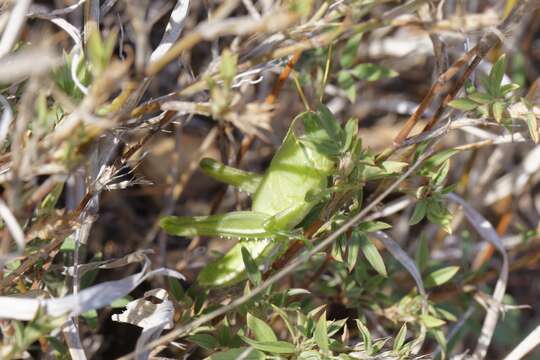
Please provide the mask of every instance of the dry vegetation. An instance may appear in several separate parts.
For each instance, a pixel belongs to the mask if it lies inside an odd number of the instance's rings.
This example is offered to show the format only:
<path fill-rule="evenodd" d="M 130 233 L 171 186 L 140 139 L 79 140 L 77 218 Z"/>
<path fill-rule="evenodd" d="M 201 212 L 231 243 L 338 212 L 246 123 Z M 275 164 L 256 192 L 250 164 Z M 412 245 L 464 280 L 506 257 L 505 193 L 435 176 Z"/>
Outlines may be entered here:
<path fill-rule="evenodd" d="M 190 359 L 484 359 L 540 359 L 540 252 L 540 153 L 538 121 L 540 114 L 540 8 L 538 0 L 410 1 L 357 0 L 0 0 L 0 281 L 0 358 L 72 359 L 161 358 Z M 200 172 L 199 161 L 206 156 L 241 169 L 264 173 L 296 115 L 311 109 L 326 122 L 318 130 L 332 128 L 335 119 L 323 109 L 328 108 L 343 127 L 329 145 L 306 129 L 305 144 L 317 142 L 336 165 L 325 187 L 305 195 L 318 203 L 296 229 L 279 228 L 284 250 L 258 259 L 242 254 L 248 279 L 218 288 L 202 286 L 196 275 L 239 240 L 214 227 L 210 236 L 171 237 L 160 226 L 160 220 L 169 215 L 196 216 L 251 209 L 251 197 Z M 271 194 L 277 203 L 286 200 L 278 187 Z M 234 230 L 252 229 L 249 221 Z"/>

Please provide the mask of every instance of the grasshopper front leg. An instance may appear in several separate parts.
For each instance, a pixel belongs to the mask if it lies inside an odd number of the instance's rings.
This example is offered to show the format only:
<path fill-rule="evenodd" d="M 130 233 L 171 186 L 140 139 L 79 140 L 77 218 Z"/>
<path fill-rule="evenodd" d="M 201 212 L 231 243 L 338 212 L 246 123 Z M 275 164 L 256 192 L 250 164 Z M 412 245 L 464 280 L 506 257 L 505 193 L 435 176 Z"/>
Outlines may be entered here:
<path fill-rule="evenodd" d="M 200 165 L 201 170 L 207 175 L 218 181 L 234 186 L 247 193 L 252 194 L 258 189 L 262 179 L 261 175 L 245 171 L 225 165 L 211 158 L 205 158 L 201 160 Z"/>

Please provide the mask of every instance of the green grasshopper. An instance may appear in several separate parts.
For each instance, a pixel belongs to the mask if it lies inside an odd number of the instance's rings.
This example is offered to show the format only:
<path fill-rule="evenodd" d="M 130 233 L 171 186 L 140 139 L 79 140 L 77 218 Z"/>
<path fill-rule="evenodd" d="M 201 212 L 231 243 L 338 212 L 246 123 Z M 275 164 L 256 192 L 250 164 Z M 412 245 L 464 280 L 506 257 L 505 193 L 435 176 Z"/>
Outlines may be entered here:
<path fill-rule="evenodd" d="M 220 287 L 234 284 L 246 278 L 246 272 L 242 254 L 243 246 L 259 266 L 267 259 L 276 257 L 280 250 L 284 250 L 282 244 L 287 245 L 284 241 L 305 218 L 319 201 L 309 194 L 321 194 L 329 188 L 329 178 L 336 166 L 337 156 L 329 156 L 332 152 L 337 153 L 349 145 L 335 146 L 341 142 L 350 144 L 351 139 L 341 141 L 338 137 L 345 138 L 344 131 L 326 108 L 322 108 L 317 112 L 308 111 L 301 114 L 294 119 L 282 144 L 275 154 L 268 168 L 263 175 L 256 174 L 229 167 L 210 159 L 203 159 L 199 165 L 206 175 L 233 186 L 252 195 L 252 210 L 208 216 L 182 217 L 169 216 L 161 219 L 160 224 L 169 234 L 188 237 L 203 236 L 216 236 L 240 238 L 239 242 L 221 258 L 210 263 L 199 273 L 197 283 L 204 287 Z M 298 137 L 294 129 L 303 124 L 305 135 Z"/>

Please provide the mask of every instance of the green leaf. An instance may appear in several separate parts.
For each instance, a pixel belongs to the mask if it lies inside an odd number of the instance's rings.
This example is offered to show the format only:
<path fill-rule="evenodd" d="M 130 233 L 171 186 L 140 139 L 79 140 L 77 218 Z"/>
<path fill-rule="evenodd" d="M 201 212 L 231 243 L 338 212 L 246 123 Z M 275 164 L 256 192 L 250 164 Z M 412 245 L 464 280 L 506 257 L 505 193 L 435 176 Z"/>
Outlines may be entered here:
<path fill-rule="evenodd" d="M 407 333 L 407 326 L 405 322 L 400 329 L 397 335 L 394 340 L 393 349 L 394 352 L 399 352 L 403 345 L 404 345 Z"/>
<path fill-rule="evenodd" d="M 342 234 L 334 244 L 332 247 L 331 251 L 331 255 L 334 261 L 342 263 L 344 262 L 344 258 L 343 257 L 344 253 L 344 249 L 343 248 L 345 243 L 346 235 Z"/>
<path fill-rule="evenodd" d="M 389 174 L 395 174 L 400 173 L 403 169 L 409 165 L 409 164 L 405 162 L 395 161 L 384 161 L 381 165 L 388 175 Z"/>
<path fill-rule="evenodd" d="M 356 84 L 353 84 L 345 88 L 345 93 L 347 97 L 351 103 L 355 103 L 357 97 L 357 93 Z"/>
<path fill-rule="evenodd" d="M 371 81 L 375 81 L 386 78 L 390 78 L 398 76 L 398 73 L 395 71 L 374 63 L 365 63 L 355 66 L 350 72 L 357 78 L 361 80 Z"/>
<path fill-rule="evenodd" d="M 453 216 L 445 206 L 443 202 L 440 198 L 436 197 L 430 197 L 428 201 L 427 213 L 426 214 L 429 221 L 439 226 L 444 230 L 450 234 L 452 233 L 452 227 L 451 225 Z"/>
<path fill-rule="evenodd" d="M 370 239 L 364 234 L 355 230 L 351 236 L 358 236 L 360 240 L 360 246 L 363 253 L 367 260 L 374 269 L 380 274 L 385 277 L 387 277 L 387 273 L 385 265 L 382 257 L 377 249 Z"/>
<path fill-rule="evenodd" d="M 380 352 L 383 348 L 385 345 L 387 341 L 388 343 L 389 337 L 378 340 L 376 340 L 373 345 L 373 352 L 376 353 Z"/>
<path fill-rule="evenodd" d="M 297 0 L 293 1 L 289 1 L 288 4 L 288 10 L 296 13 L 302 17 L 308 16 L 311 12 L 313 8 L 313 1 L 311 0 Z"/>
<path fill-rule="evenodd" d="M 208 350 L 213 350 L 220 345 L 217 339 L 213 336 L 209 334 L 194 334 L 196 335 L 188 336 L 187 340 L 192 342 L 201 347 Z"/>
<path fill-rule="evenodd" d="M 309 318 L 313 318 L 320 312 L 327 307 L 327 304 L 323 304 L 313 309 L 310 312 L 309 310 L 308 316 Z"/>
<path fill-rule="evenodd" d="M 313 337 L 316 343 L 323 352 L 327 353 L 329 349 L 329 340 L 327 330 L 326 312 L 324 312 L 319 318 L 315 328 Z"/>
<path fill-rule="evenodd" d="M 342 152 L 344 152 L 350 149 L 352 143 L 354 138 L 357 136 L 358 132 L 358 119 L 352 118 L 347 121 L 347 122 L 345 126 L 345 133 L 346 137 L 342 148 Z"/>
<path fill-rule="evenodd" d="M 432 178 L 433 186 L 437 189 L 443 185 L 445 181 L 449 171 L 450 167 L 450 158 L 443 163 L 435 173 Z"/>
<path fill-rule="evenodd" d="M 356 59 L 356 55 L 358 50 L 358 44 L 359 44 L 364 33 L 357 33 L 347 40 L 343 49 L 341 53 L 341 56 L 339 60 L 341 68 L 346 69 L 350 68 L 354 63 Z"/>
<path fill-rule="evenodd" d="M 349 243 L 347 257 L 347 264 L 349 272 L 351 272 L 354 268 L 357 262 L 359 251 L 360 253 L 361 244 L 361 240 L 359 236 L 351 236 L 350 240 L 349 238 Z"/>
<path fill-rule="evenodd" d="M 441 165 L 446 161 L 456 154 L 460 152 L 460 150 L 452 148 L 450 148 L 438 152 L 433 155 L 427 159 L 424 166 L 422 167 L 433 169 L 437 168 Z"/>
<path fill-rule="evenodd" d="M 493 93 L 492 93 L 489 81 L 489 79 L 486 75 L 482 74 L 478 74 L 477 78 L 480 82 L 485 90 L 486 90 L 488 94 L 494 97 L 497 95 Z"/>
<path fill-rule="evenodd" d="M 16 321 L 12 323 L 15 330 L 14 339 L 15 337 L 15 342 L 18 348 L 24 348 L 25 346 L 24 331 L 24 326 L 22 322 Z"/>
<path fill-rule="evenodd" d="M 281 317 L 287 328 L 293 340 L 293 342 L 295 342 L 296 336 L 296 334 L 288 316 L 285 311 L 273 304 L 271 304 L 272 307 L 275 312 Z"/>
<path fill-rule="evenodd" d="M 360 320 L 356 319 L 356 324 L 362 336 L 364 348 L 364 350 L 369 357 L 373 353 L 373 349 L 372 341 L 370 333 L 368 329 Z"/>
<path fill-rule="evenodd" d="M 344 140 L 344 132 L 339 123 L 335 117 L 329 109 L 323 104 L 318 104 L 317 114 L 320 120 L 321 125 L 327 134 L 332 140 L 336 141 L 340 141 L 340 142 Z"/>
<path fill-rule="evenodd" d="M 87 31 L 89 35 L 88 38 L 88 56 L 92 65 L 91 69 L 94 76 L 98 76 L 105 71 L 110 62 L 116 43 L 117 31 L 111 31 L 106 39 L 102 39 L 100 32 L 95 24 L 91 24 Z"/>
<path fill-rule="evenodd" d="M 60 251 L 65 252 L 75 251 L 75 240 L 71 235 L 67 237 L 66 237 L 62 244 L 60 248 Z"/>
<path fill-rule="evenodd" d="M 292 288 L 287 290 L 287 296 L 307 295 L 311 294 L 311 292 L 309 290 L 301 288 Z"/>
<path fill-rule="evenodd" d="M 480 104 L 487 104 L 493 102 L 493 100 L 494 100 L 492 96 L 486 93 L 476 92 L 469 94 L 468 98 Z"/>
<path fill-rule="evenodd" d="M 67 347 L 64 343 L 54 336 L 47 336 L 46 338 L 49 343 L 52 347 L 58 354 L 54 354 L 54 359 L 71 359 L 71 356 L 69 355 L 69 351 Z"/>
<path fill-rule="evenodd" d="M 416 203 L 416 205 L 414 211 L 410 220 L 409 219 L 409 224 L 411 225 L 415 225 L 417 224 L 425 217 L 427 208 L 427 203 L 425 200 L 421 200 Z"/>
<path fill-rule="evenodd" d="M 309 351 L 304 351 L 298 355 L 297 360 L 321 360 L 322 358 L 318 351 L 311 350 L 307 350 Z"/>
<path fill-rule="evenodd" d="M 221 77 L 224 82 L 224 86 L 229 89 L 232 84 L 232 82 L 237 72 L 237 55 L 232 53 L 228 49 L 222 52 L 220 67 L 219 68 Z"/>
<path fill-rule="evenodd" d="M 437 316 L 449 321 L 457 321 L 457 319 L 456 315 L 455 315 L 449 311 L 441 307 L 434 307 L 434 310 L 437 315 Z"/>
<path fill-rule="evenodd" d="M 91 270 L 83 274 L 80 281 L 80 287 L 81 289 L 85 289 L 91 286 L 95 281 L 100 270 L 98 268 Z M 98 261 L 102 260 L 102 254 L 98 252 L 95 255 L 92 259 L 92 261 Z"/>
<path fill-rule="evenodd" d="M 422 234 L 418 243 L 415 256 L 415 260 L 418 268 L 420 272 L 424 272 L 422 271 L 426 268 L 429 258 L 429 249 L 428 244 L 427 237 Z"/>
<path fill-rule="evenodd" d="M 538 144 L 540 140 L 538 128 L 538 121 L 536 116 L 533 111 L 529 111 L 527 115 L 527 123 L 528 127 L 531 137 L 536 144 Z"/>
<path fill-rule="evenodd" d="M 403 162 L 391 161 L 385 161 L 379 166 L 374 164 L 360 163 L 359 170 L 360 171 L 359 176 L 361 180 L 366 181 L 379 180 L 379 179 L 399 174 L 408 164 Z"/>
<path fill-rule="evenodd" d="M 482 117 L 486 117 L 486 118 L 491 116 L 490 112 L 489 105 L 482 105 L 478 107 L 477 110 L 480 114 Z"/>
<path fill-rule="evenodd" d="M 250 281 L 256 286 L 260 284 L 262 279 L 262 276 L 255 261 L 251 256 L 248 250 L 244 247 L 241 248 L 242 257 L 246 270 L 247 275 Z"/>
<path fill-rule="evenodd" d="M 462 99 L 456 99 L 450 102 L 448 105 L 459 110 L 466 111 L 470 111 L 475 109 L 478 107 L 478 103 L 475 102 L 471 100 L 464 98 L 460 98 Z"/>
<path fill-rule="evenodd" d="M 337 79 L 339 86 L 343 89 L 347 89 L 355 86 L 356 81 L 353 77 L 349 71 L 345 70 L 340 70 L 337 75 Z"/>
<path fill-rule="evenodd" d="M 381 221 L 369 221 L 367 222 L 363 222 L 358 225 L 357 228 L 360 231 L 368 233 L 391 228 L 391 225 Z"/>
<path fill-rule="evenodd" d="M 42 309 L 38 309 L 34 319 L 29 322 L 25 326 L 20 322 L 12 322 L 16 333 L 8 339 L 12 346 L 13 344 L 13 339 L 20 351 L 27 349 L 28 347 L 42 336 L 49 334 L 53 329 L 61 327 L 66 320 L 66 317 L 62 316 L 56 317 L 47 316 Z M 3 354 L 10 354 L 9 350 Z M 97 311 L 92 310 L 97 315 Z M 9 356 L 9 358 L 13 358 L 13 356 Z M 21 358 L 17 356 L 14 358 Z M 4 352 L 5 348 L 3 348 Z"/>
<path fill-rule="evenodd" d="M 476 88 L 474 84 L 470 79 L 466 79 L 464 83 L 463 87 L 465 90 L 466 94 L 470 94 L 474 92 L 476 92 Z"/>
<path fill-rule="evenodd" d="M 505 111 L 505 107 L 506 105 L 502 102 L 498 101 L 494 103 L 493 103 L 492 107 L 493 115 L 496 121 L 499 123 L 502 121 L 504 112 Z"/>
<path fill-rule="evenodd" d="M 48 193 L 38 207 L 39 210 L 52 210 L 58 201 L 63 191 L 64 187 L 64 183 L 63 182 L 55 185 L 52 191 Z"/>
<path fill-rule="evenodd" d="M 296 352 L 296 348 L 293 344 L 283 341 L 263 342 L 250 339 L 244 336 L 240 336 L 244 342 L 256 349 L 267 352 L 278 354 L 292 354 Z"/>
<path fill-rule="evenodd" d="M 501 96 L 505 96 L 507 94 L 520 88 L 520 86 L 519 84 L 511 83 L 510 84 L 506 84 L 502 86 L 501 85 L 500 92 Z"/>
<path fill-rule="evenodd" d="M 459 270 L 459 266 L 448 266 L 450 267 L 445 267 L 437 270 L 433 272 L 426 276 L 424 283 L 426 288 L 430 287 L 439 286 L 449 281 Z"/>
<path fill-rule="evenodd" d="M 217 328 L 215 335 L 221 347 L 235 347 L 239 346 L 238 343 L 237 338 L 235 334 L 229 325 L 226 318 L 221 321 Z"/>
<path fill-rule="evenodd" d="M 445 324 L 445 321 L 442 320 L 426 314 L 422 314 L 424 315 L 420 315 L 420 320 L 426 327 L 430 328 L 434 328 L 439 327 Z"/>
<path fill-rule="evenodd" d="M 249 313 L 247 315 L 247 326 L 252 332 L 256 339 L 257 340 L 263 342 L 274 342 L 278 340 L 271 327 L 264 321 L 256 317 Z"/>
<path fill-rule="evenodd" d="M 211 356 L 206 359 L 211 360 L 235 360 L 239 359 L 248 360 L 265 360 L 266 356 L 261 352 L 255 349 L 246 347 L 236 348 L 212 354 Z"/>
<path fill-rule="evenodd" d="M 118 298 L 112 301 L 110 305 L 111 308 L 122 308 L 126 306 L 131 300 L 132 299 L 128 296 L 123 296 L 125 297 Z"/>
<path fill-rule="evenodd" d="M 501 92 L 500 89 L 502 80 L 505 72 L 506 64 L 506 56 L 503 54 L 497 61 L 493 66 L 490 72 L 489 77 L 489 84 L 491 89 L 491 93 L 497 96 L 499 96 Z"/>
<path fill-rule="evenodd" d="M 175 278 L 171 277 L 168 277 L 169 291 L 176 300 L 179 301 L 184 298 L 185 294 L 185 292 L 179 280 Z"/>
<path fill-rule="evenodd" d="M 97 329 L 98 323 L 98 315 L 96 310 L 91 310 L 87 311 L 82 314 L 81 315 L 90 328 L 95 329 Z"/>
<path fill-rule="evenodd" d="M 331 113 L 323 107 L 321 107 L 319 113 L 310 112 L 306 112 L 301 115 L 301 118 L 304 125 L 306 145 L 314 147 L 319 152 L 325 155 L 330 156 L 339 155 L 344 139 L 343 131 Z"/>
<path fill-rule="evenodd" d="M 346 317 L 345 319 L 337 320 L 332 321 L 328 322 L 328 336 L 329 338 L 337 334 L 346 324 L 348 319 Z"/>
<path fill-rule="evenodd" d="M 432 329 L 428 332 L 435 338 L 437 342 L 440 346 L 443 353 L 444 354 L 447 350 L 447 345 L 446 338 L 444 332 L 440 329 Z"/>

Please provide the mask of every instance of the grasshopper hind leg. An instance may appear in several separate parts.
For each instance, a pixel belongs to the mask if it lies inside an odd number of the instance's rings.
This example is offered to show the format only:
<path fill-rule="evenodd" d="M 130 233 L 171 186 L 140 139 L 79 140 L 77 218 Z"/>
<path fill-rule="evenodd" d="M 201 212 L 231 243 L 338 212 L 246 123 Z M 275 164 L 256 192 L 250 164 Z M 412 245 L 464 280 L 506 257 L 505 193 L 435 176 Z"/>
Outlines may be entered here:
<path fill-rule="evenodd" d="M 165 217 L 160 220 L 160 226 L 168 233 L 172 235 L 189 237 L 202 236 L 215 236 L 236 238 L 264 239 L 273 236 L 272 232 L 266 229 L 264 223 L 268 220 L 269 215 L 262 213 L 250 211 L 240 211 L 223 214 L 206 216 L 185 217 L 169 216 Z"/>
<path fill-rule="evenodd" d="M 247 278 L 241 250 L 243 246 L 250 254 L 256 261 L 259 266 L 263 262 L 266 254 L 271 252 L 271 249 L 274 248 L 274 241 L 270 239 L 254 240 L 242 241 L 233 246 L 224 256 L 206 265 L 197 277 L 197 283 L 204 287 L 219 287 L 232 285 Z"/>
<path fill-rule="evenodd" d="M 208 264 L 199 274 L 198 283 L 204 287 L 216 287 L 229 285 L 242 280 L 245 276 L 245 268 L 241 252 L 242 247 L 246 248 L 254 259 L 260 264 L 265 256 L 273 248 L 275 233 L 264 226 L 271 215 L 249 211 L 241 211 L 217 215 L 193 217 L 181 217 L 171 216 L 162 218 L 160 224 L 166 232 L 173 235 L 190 237 L 199 236 L 218 236 L 224 238 L 246 239 L 245 241 L 241 241 L 234 246 L 222 257 Z"/>

